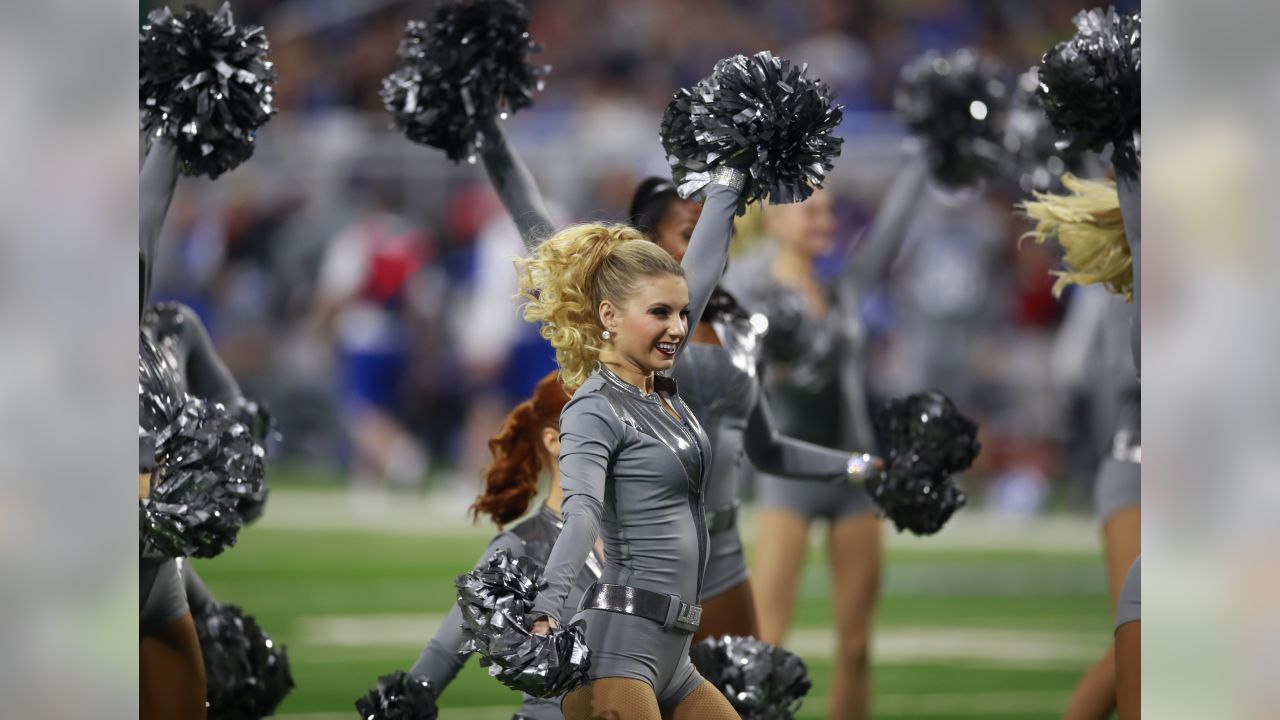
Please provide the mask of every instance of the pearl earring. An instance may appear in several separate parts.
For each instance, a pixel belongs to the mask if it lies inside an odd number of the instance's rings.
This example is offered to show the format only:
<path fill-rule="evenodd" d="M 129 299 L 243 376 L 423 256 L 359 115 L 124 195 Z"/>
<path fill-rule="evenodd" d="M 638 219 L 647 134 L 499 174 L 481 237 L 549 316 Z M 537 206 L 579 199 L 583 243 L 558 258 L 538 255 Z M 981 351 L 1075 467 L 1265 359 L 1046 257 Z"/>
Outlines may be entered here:
<path fill-rule="evenodd" d="M 602 333 L 602 338 L 605 340 L 609 340 L 611 337 L 611 332 L 608 330 L 604 330 Z"/>

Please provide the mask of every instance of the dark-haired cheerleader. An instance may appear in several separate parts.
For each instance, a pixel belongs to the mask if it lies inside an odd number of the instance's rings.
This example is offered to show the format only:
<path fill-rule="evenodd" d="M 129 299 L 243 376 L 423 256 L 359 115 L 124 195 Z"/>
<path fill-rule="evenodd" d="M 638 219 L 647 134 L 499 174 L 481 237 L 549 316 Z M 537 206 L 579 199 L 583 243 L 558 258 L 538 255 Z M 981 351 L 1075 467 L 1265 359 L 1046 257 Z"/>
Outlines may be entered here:
<path fill-rule="evenodd" d="M 186 601 L 175 558 L 194 545 L 214 555 L 241 520 L 233 505 L 238 493 L 260 483 L 260 462 L 242 440 L 220 437 L 230 447 L 203 449 L 225 469 L 216 471 L 172 457 L 158 458 L 163 446 L 190 444 L 184 433 L 201 428 L 206 421 L 213 432 L 230 429 L 224 413 L 188 401 L 153 342 L 140 330 L 139 492 L 144 551 L 140 564 L 140 717 L 170 719 L 206 717 L 205 670 L 194 623 Z M 151 142 L 139 178 L 140 317 L 148 301 L 159 236 L 180 173 L 217 177 L 253 155 L 254 131 L 273 114 L 271 87 L 276 75 L 265 59 L 267 43 L 262 27 L 236 25 L 228 5 L 213 14 L 193 6 L 177 17 L 166 7 L 151 12 L 139 34 L 140 106 L 144 142 Z M 187 488 L 213 489 L 203 499 L 227 513 L 206 513 L 194 524 L 179 515 L 201 503 L 161 503 L 153 499 Z M 179 416 L 191 421 L 177 426 Z"/>
<path fill-rule="evenodd" d="M 140 566 L 140 718 L 205 718 L 205 671 L 194 621 L 189 610 L 176 559 L 142 558 Z M 159 234 L 178 176 L 176 147 L 161 138 L 155 142 L 143 166 L 140 177 L 140 316 L 147 300 Z M 145 416 L 140 419 L 140 443 L 139 498 L 148 496 L 151 490 L 151 475 L 155 468 L 155 428 L 147 428 Z M 140 332 L 140 341 L 157 359 L 160 355 L 150 340 Z M 169 379 L 171 394 L 181 397 L 175 380 Z M 166 371 L 156 376 L 170 376 Z"/>
<path fill-rule="evenodd" d="M 179 570 L 199 640 L 205 667 L 208 711 L 210 718 L 253 718 L 269 716 L 294 685 L 285 648 L 262 632 L 252 617 L 244 614 L 237 606 L 220 604 L 189 563 L 179 561 Z M 163 302 L 146 307 L 142 317 L 142 330 L 154 344 L 165 366 L 182 392 L 224 406 L 246 429 L 255 444 L 265 450 L 273 423 L 261 406 L 244 398 L 235 379 L 216 352 L 211 339 L 196 312 L 181 303 Z M 261 516 L 267 493 L 265 484 L 239 498 L 235 510 L 248 523 Z"/>
<path fill-rule="evenodd" d="M 486 474 L 485 488 L 472 506 L 473 516 L 488 515 L 501 531 L 492 539 L 475 568 L 482 568 L 502 549 L 513 558 L 528 558 L 543 566 L 565 521 L 560 512 L 563 496 L 557 459 L 560 447 L 559 430 L 560 413 L 570 397 L 554 372 L 540 380 L 530 398 L 517 406 L 507 416 L 500 431 L 488 441 L 493 460 Z M 463 648 L 466 641 L 461 608 L 455 603 L 408 674 L 426 683 L 438 698 L 473 654 Z M 586 589 L 599 578 L 603 560 L 597 547 L 567 597 L 562 613 L 572 614 Z M 516 720 L 562 720 L 559 698 L 541 699 L 526 695 Z M 547 478 L 545 502 L 525 519 L 508 528 L 508 524 L 522 517 L 539 491 L 544 470 Z"/>

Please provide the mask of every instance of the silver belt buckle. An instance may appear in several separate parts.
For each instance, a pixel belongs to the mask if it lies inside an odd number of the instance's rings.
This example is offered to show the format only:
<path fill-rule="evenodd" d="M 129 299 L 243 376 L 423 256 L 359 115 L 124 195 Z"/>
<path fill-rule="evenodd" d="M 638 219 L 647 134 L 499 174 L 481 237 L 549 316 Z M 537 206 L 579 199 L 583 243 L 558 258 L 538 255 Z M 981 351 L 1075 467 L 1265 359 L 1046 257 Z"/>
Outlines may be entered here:
<path fill-rule="evenodd" d="M 696 632 L 699 626 L 702 609 L 700 605 L 692 605 L 684 602 L 680 602 L 680 606 L 673 626 L 691 633 Z"/>

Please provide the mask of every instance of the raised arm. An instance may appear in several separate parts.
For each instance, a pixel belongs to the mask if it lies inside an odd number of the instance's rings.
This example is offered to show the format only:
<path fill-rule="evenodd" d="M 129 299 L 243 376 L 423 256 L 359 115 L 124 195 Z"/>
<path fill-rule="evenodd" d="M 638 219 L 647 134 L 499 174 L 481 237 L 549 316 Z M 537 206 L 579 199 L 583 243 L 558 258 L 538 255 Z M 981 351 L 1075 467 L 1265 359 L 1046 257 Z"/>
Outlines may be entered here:
<path fill-rule="evenodd" d="M 410 670 L 410 674 L 429 681 L 437 694 L 441 694 L 466 663 L 471 654 L 459 651 L 466 639 L 462 631 L 462 611 L 457 603 L 453 603 L 451 609 L 434 635 L 425 646 L 418 660 Z M 492 540 L 476 566 L 476 570 L 487 564 L 492 556 L 500 549 L 506 549 L 515 557 L 524 555 L 523 547 L 519 539 L 508 533 L 501 533 Z"/>
<path fill-rule="evenodd" d="M 746 427 L 744 441 L 748 457 L 756 468 L 765 472 L 800 480 L 832 480 L 840 477 L 856 482 L 865 481 L 869 469 L 881 463 L 879 459 L 867 454 L 858 453 L 851 456 L 848 452 L 830 449 L 783 435 L 776 428 L 766 394 L 762 391 Z"/>
<path fill-rule="evenodd" d="M 928 167 L 922 152 L 916 147 L 908 150 L 906 161 L 897 172 L 876 212 L 873 220 L 863 239 L 851 249 L 844 263 L 841 282 L 852 285 L 859 294 L 869 292 L 887 275 L 904 237 L 919 207 L 928 176 Z"/>
<path fill-rule="evenodd" d="M 1117 174 L 1117 191 L 1132 261 L 1132 269 L 1134 288 L 1133 296 L 1134 302 L 1131 332 L 1131 345 L 1135 370 L 1141 376 L 1141 187 L 1139 179 Z"/>
<path fill-rule="evenodd" d="M 168 139 L 161 137 L 155 140 L 140 172 L 139 198 L 140 266 L 140 313 L 145 306 L 149 295 L 159 237 L 178 179 L 177 149 Z"/>
<path fill-rule="evenodd" d="M 193 395 L 230 406 L 242 397 L 240 387 L 232 374 L 217 354 L 210 336 L 197 314 L 189 307 L 180 303 L 167 302 L 151 306 L 145 316 L 157 335 L 164 338 L 173 338 L 177 345 L 179 359 L 182 364 L 188 390 Z"/>
<path fill-rule="evenodd" d="M 692 337 L 693 331 L 705 310 L 726 266 L 729 246 L 732 235 L 734 214 L 745 176 L 738 171 L 721 169 L 713 176 L 711 184 L 707 186 L 702 212 L 692 233 L 688 247 L 681 264 L 687 276 L 690 302 L 690 311 L 688 337 Z"/>
<path fill-rule="evenodd" d="M 561 417 L 561 447 L 558 461 L 564 498 L 562 505 L 564 525 L 551 551 L 544 574 L 547 585 L 537 596 L 533 609 L 534 616 L 545 616 L 559 622 L 562 607 L 598 537 L 609 464 L 622 440 L 622 426 L 606 398 L 589 392 L 570 400 Z"/>
<path fill-rule="evenodd" d="M 504 133 L 496 119 L 490 119 L 485 132 L 485 141 L 481 156 L 488 177 L 508 213 L 516 224 L 527 253 L 532 254 L 539 244 L 551 234 L 555 228 L 540 191 L 532 174 L 511 149 Z"/>

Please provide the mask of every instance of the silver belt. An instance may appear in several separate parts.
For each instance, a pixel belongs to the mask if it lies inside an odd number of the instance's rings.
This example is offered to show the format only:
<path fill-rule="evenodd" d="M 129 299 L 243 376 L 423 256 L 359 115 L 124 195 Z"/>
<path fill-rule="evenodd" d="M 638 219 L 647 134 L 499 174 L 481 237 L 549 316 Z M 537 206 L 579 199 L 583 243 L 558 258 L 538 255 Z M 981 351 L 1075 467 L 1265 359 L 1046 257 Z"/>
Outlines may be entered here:
<path fill-rule="evenodd" d="M 581 609 L 595 609 L 642 617 L 658 624 L 667 629 L 675 629 L 691 634 L 698 629 L 702 610 L 701 606 L 683 602 L 678 595 L 656 592 L 630 586 L 596 582 L 592 584 L 584 594 Z"/>
<path fill-rule="evenodd" d="M 1114 437 L 1111 452 L 1112 458 L 1121 461 L 1141 464 L 1141 445 L 1140 441 L 1135 442 L 1130 430 L 1118 430 Z"/>
<path fill-rule="evenodd" d="M 734 505 L 706 511 L 706 523 L 709 535 L 715 535 L 732 530 L 736 527 L 738 514 L 738 504 L 735 500 Z"/>

